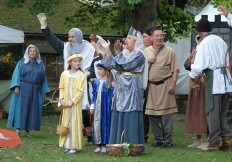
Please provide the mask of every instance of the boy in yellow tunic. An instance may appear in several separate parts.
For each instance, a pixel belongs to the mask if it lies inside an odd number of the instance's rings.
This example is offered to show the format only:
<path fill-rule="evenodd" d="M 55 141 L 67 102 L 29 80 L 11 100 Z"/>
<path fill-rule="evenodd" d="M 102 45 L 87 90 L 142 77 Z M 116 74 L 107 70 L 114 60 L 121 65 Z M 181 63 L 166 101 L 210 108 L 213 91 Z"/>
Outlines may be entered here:
<path fill-rule="evenodd" d="M 80 68 L 83 57 L 79 54 L 72 54 L 67 60 L 69 66 L 68 70 L 65 70 L 61 75 L 59 87 L 60 89 L 60 102 L 63 108 L 62 112 L 62 118 L 61 125 L 69 128 L 69 132 L 68 134 L 64 136 L 60 135 L 59 142 L 59 147 L 64 147 L 65 149 L 64 153 L 67 154 L 73 154 L 77 153 L 77 151 L 82 149 L 83 145 L 82 122 L 82 105 L 83 95 L 85 87 L 85 79 L 86 79 L 85 75 Z"/>

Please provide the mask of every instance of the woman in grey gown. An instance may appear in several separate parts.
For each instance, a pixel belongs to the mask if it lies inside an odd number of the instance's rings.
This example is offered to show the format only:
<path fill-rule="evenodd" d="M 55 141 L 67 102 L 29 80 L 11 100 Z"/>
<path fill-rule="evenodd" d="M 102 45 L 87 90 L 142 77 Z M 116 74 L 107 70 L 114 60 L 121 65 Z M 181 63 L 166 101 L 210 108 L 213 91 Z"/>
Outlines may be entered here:
<path fill-rule="evenodd" d="M 111 125 L 110 139 L 109 143 L 114 144 L 119 144 L 121 136 L 123 131 L 126 130 L 128 137 L 128 143 L 137 144 L 144 144 L 144 136 L 143 113 L 143 91 L 146 79 L 143 83 L 144 70 L 146 59 L 143 53 L 140 49 L 143 44 L 143 38 L 141 34 L 133 28 L 131 28 L 125 41 L 124 50 L 114 57 L 111 53 L 110 48 L 110 42 L 102 40 L 101 44 L 105 49 L 106 54 L 101 62 L 108 68 L 115 69 L 118 73 L 115 79 L 115 96 L 113 106 Z"/>

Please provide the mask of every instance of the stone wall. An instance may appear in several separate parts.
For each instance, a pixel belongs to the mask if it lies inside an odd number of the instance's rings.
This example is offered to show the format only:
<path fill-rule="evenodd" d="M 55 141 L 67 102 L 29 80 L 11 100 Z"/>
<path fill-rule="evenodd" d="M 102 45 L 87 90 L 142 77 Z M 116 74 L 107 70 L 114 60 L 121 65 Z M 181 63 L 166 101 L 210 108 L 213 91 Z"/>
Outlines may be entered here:
<path fill-rule="evenodd" d="M 231 31 L 232 29 L 228 26 L 227 22 L 221 22 L 221 15 L 215 15 L 215 22 L 210 22 L 213 30 L 212 29 L 212 33 L 219 36 L 226 42 L 228 47 L 232 44 L 232 36 Z M 196 47 L 195 36 L 196 38 L 197 33 L 194 28 L 193 31 L 191 35 L 191 47 Z M 206 18 L 207 20 L 208 16 L 206 15 L 202 15 L 202 18 Z"/>

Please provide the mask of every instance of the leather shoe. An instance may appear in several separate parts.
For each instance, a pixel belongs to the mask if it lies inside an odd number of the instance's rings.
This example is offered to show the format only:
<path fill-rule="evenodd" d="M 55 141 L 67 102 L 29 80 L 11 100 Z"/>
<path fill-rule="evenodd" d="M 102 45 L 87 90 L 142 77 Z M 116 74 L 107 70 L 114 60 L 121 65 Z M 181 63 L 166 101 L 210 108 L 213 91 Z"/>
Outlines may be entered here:
<path fill-rule="evenodd" d="M 220 147 L 221 150 L 223 150 L 231 148 L 231 140 L 230 142 L 231 138 L 230 137 L 226 137 L 222 139 L 222 145 Z"/>

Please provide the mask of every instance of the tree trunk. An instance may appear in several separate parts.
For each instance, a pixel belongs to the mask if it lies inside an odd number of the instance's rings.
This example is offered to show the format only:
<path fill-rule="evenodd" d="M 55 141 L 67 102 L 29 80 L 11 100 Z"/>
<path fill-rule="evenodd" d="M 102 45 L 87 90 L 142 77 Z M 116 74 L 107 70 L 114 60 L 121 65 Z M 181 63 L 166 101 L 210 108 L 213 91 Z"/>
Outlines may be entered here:
<path fill-rule="evenodd" d="M 155 21 L 157 14 L 157 12 L 156 12 L 160 2 L 160 0 L 147 0 L 147 2 L 143 2 L 136 5 L 135 4 L 135 9 L 131 11 L 126 11 L 125 13 L 126 18 L 126 22 L 127 22 L 129 27 L 133 26 L 135 29 L 141 32 L 145 32 L 143 31 L 147 29 L 147 28 L 155 26 Z"/>
<path fill-rule="evenodd" d="M 142 2 L 136 5 L 135 4 L 135 9 L 131 11 L 126 11 L 125 13 L 126 21 L 128 25 L 129 29 L 132 25 L 136 30 L 143 32 L 148 28 L 151 27 L 155 26 L 156 19 L 157 15 L 157 10 L 159 6 L 160 2 L 160 0 L 147 0 L 146 2 Z M 188 0 L 168 0 L 169 5 L 174 5 L 179 8 L 184 9 L 185 5 L 187 4 Z"/>

